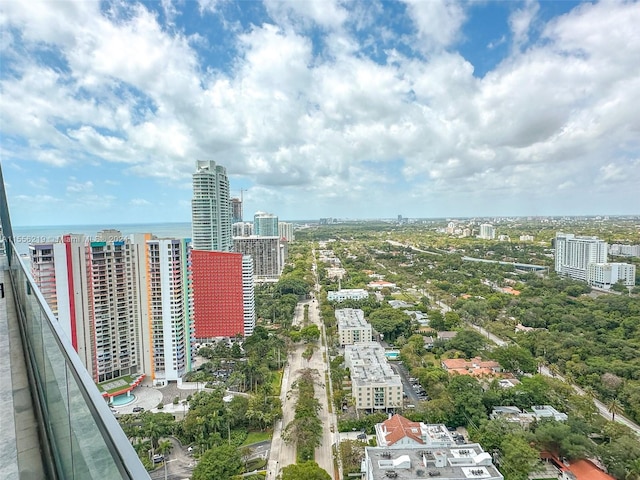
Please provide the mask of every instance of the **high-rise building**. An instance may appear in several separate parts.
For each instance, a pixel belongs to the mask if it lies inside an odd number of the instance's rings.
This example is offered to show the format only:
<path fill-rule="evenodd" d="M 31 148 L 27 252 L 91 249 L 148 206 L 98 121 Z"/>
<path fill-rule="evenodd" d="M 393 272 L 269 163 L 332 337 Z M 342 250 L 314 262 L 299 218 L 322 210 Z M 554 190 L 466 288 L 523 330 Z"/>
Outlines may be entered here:
<path fill-rule="evenodd" d="M 32 270 L 37 284 L 42 285 L 46 291 L 45 298 L 55 313 L 62 328 L 68 336 L 94 381 L 99 382 L 125 375 L 138 373 L 141 369 L 141 341 L 140 322 L 141 300 L 139 283 L 131 280 L 139 275 L 140 260 L 131 241 L 125 241 L 119 232 L 114 236 L 113 232 L 101 232 L 96 241 L 87 241 L 83 235 L 65 235 L 61 243 L 34 245 L 30 246 Z"/>
<path fill-rule="evenodd" d="M 588 275 L 589 265 L 593 263 L 607 263 L 607 243 L 594 236 L 576 236 L 573 234 L 565 234 L 560 232 L 556 234 L 555 243 L 555 271 L 560 275 L 565 275 L 577 280 L 588 281 Z"/>
<path fill-rule="evenodd" d="M 278 236 L 278 216 L 268 213 L 259 211 L 255 213 L 254 217 L 254 221 L 253 234 L 259 236 Z"/>
<path fill-rule="evenodd" d="M 232 250 L 232 237 L 231 232 L 232 218 L 229 191 L 229 183 L 225 167 L 217 165 L 214 161 L 196 161 L 196 171 L 193 176 L 192 223 L 193 250 L 221 251 L 228 252 Z"/>
<path fill-rule="evenodd" d="M 247 237 L 253 235 L 253 222 L 237 222 L 232 225 L 233 233 L 233 237 Z"/>
<path fill-rule="evenodd" d="M 496 235 L 495 228 L 493 225 L 489 224 L 482 224 L 481 223 L 480 228 L 479 238 L 484 239 L 494 239 Z"/>
<path fill-rule="evenodd" d="M 30 245 L 31 270 L 36 284 L 44 289 L 43 296 L 94 380 L 100 382 L 128 374 L 147 374 L 156 384 L 179 380 L 191 368 L 193 331 L 190 283 L 188 272 L 190 257 L 189 240 L 155 239 L 149 234 L 135 234 L 125 237 L 116 231 L 101 231 L 93 242 L 82 235 L 64 235 L 60 243 Z"/>
<path fill-rule="evenodd" d="M 148 271 L 147 276 L 147 289 L 149 341 L 149 355 L 151 375 L 154 384 L 166 385 L 167 382 L 180 380 L 184 374 L 191 370 L 191 346 L 195 338 L 192 331 L 192 309 L 190 291 L 190 278 L 189 273 L 191 249 L 189 239 L 153 239 L 146 242 Z"/>
<path fill-rule="evenodd" d="M 251 335 L 255 326 L 255 313 L 253 271 L 253 263 L 250 257 L 238 253 L 192 250 L 192 282 L 194 294 L 194 315 L 195 337 L 200 340 L 204 340 L 222 337 L 244 336 Z"/>
<path fill-rule="evenodd" d="M 243 222 L 243 202 L 241 198 L 231 198 L 232 219 L 232 223 Z"/>
<path fill-rule="evenodd" d="M 294 234 L 293 224 L 286 222 L 278 222 L 278 236 L 282 239 L 292 243 L 295 239 Z"/>
<path fill-rule="evenodd" d="M 232 252 L 233 247 L 231 203 L 229 197 L 229 184 L 225 168 L 212 161 L 198 161 L 196 171 L 193 176 L 192 228 L 193 232 L 193 246 L 191 261 L 194 317 L 194 336 L 199 339 L 252 335 L 255 324 L 255 304 L 253 278 L 253 262 L 251 258 Z"/>
<path fill-rule="evenodd" d="M 285 256 L 285 245 L 281 242 L 279 237 L 265 237 L 251 236 L 249 237 L 234 237 L 234 251 L 251 257 L 253 264 L 253 273 L 256 281 L 277 280 L 281 273 L 284 266 Z"/>

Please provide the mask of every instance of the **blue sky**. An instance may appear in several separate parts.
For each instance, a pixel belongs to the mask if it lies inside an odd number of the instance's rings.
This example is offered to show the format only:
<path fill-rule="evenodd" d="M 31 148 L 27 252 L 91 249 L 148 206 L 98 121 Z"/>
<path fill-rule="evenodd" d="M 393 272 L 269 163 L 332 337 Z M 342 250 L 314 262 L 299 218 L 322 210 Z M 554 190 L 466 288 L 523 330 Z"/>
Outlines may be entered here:
<path fill-rule="evenodd" d="M 277 214 L 281 219 L 424 217 L 613 214 L 640 214 L 640 3 L 628 1 L 587 2 L 485 1 L 264 1 L 188 0 L 83 2 L 60 0 L 0 3 L 0 156 L 14 225 L 56 225 L 190 221 L 191 177 L 196 159 L 211 159 L 227 168 L 234 196 L 244 190 L 245 218 L 260 210 Z"/>

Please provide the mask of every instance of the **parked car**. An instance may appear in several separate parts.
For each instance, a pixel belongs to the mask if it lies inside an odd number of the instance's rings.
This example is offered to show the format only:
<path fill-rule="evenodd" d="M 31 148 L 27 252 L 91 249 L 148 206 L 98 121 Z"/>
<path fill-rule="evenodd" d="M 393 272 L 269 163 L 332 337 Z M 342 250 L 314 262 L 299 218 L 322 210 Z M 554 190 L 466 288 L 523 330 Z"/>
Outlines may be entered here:
<path fill-rule="evenodd" d="M 140 406 L 135 406 L 132 411 L 135 413 L 142 412 L 144 411 L 144 408 Z"/>
<path fill-rule="evenodd" d="M 357 435 L 357 439 L 360 440 L 366 440 L 367 438 L 367 437 L 366 433 L 361 433 Z"/>
<path fill-rule="evenodd" d="M 165 458 L 164 455 L 160 454 L 155 454 L 153 457 L 153 463 L 159 463 L 163 462 Z"/>

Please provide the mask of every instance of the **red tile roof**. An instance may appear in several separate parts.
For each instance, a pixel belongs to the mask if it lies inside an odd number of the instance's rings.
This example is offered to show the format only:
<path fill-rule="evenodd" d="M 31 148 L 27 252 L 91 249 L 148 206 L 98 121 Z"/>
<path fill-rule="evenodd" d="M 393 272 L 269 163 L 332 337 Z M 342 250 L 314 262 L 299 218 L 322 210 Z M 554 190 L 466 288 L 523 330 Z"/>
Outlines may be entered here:
<path fill-rule="evenodd" d="M 406 437 L 408 437 L 420 444 L 425 444 L 421 437 L 420 422 L 414 422 L 398 414 L 396 414 L 382 423 L 382 431 L 386 431 L 388 432 L 385 438 L 387 442 L 387 445 L 392 445 Z"/>
<path fill-rule="evenodd" d="M 488 375 L 489 377 L 499 371 L 500 363 L 493 361 L 482 361 L 481 357 L 476 357 L 470 360 L 460 359 L 448 359 L 442 360 L 442 364 L 447 371 L 451 373 L 456 373 L 465 375 L 480 376 Z"/>
<path fill-rule="evenodd" d="M 615 478 L 609 475 L 600 469 L 590 461 L 585 459 L 570 462 L 569 470 L 576 475 L 577 480 L 615 480 Z"/>

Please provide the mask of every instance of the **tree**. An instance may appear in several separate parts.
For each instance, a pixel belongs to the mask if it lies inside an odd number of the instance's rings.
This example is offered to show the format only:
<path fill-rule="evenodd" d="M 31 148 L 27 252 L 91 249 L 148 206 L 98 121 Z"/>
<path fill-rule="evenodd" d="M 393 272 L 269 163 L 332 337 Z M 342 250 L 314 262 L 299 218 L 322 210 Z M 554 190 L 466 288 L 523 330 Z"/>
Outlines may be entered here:
<path fill-rule="evenodd" d="M 283 468 L 280 478 L 282 480 L 331 480 L 332 477 L 315 462 L 312 461 L 289 465 Z"/>
<path fill-rule="evenodd" d="M 301 328 L 300 332 L 301 337 L 307 344 L 312 342 L 317 341 L 320 336 L 320 331 L 317 325 L 313 324 Z"/>
<path fill-rule="evenodd" d="M 156 453 L 163 454 L 167 454 L 172 450 L 173 446 L 171 440 L 163 440 L 161 441 L 160 441 L 157 450 L 156 448 Z"/>
<path fill-rule="evenodd" d="M 510 345 L 493 349 L 492 354 L 493 358 L 500 363 L 503 368 L 508 371 L 518 373 L 535 373 L 537 368 L 537 364 L 535 359 L 529 350 L 528 350 L 516 345 Z"/>
<path fill-rule="evenodd" d="M 447 392 L 453 403 L 454 411 L 448 422 L 454 426 L 468 425 L 477 426 L 487 417 L 486 411 L 482 401 L 483 390 L 477 379 L 466 375 L 454 375 L 451 378 L 447 387 Z"/>
<path fill-rule="evenodd" d="M 528 443 L 521 435 L 507 435 L 501 444 L 501 448 L 500 469 L 506 480 L 527 480 L 539 461 L 539 453 L 533 448 Z"/>
<path fill-rule="evenodd" d="M 429 326 L 434 329 L 438 331 L 445 331 L 446 329 L 444 318 L 443 314 L 439 310 L 433 309 L 428 312 Z"/>
<path fill-rule="evenodd" d="M 627 471 L 625 476 L 625 480 L 640 480 L 640 459 L 636 459 L 636 460 L 629 462 L 627 466 Z"/>
<path fill-rule="evenodd" d="M 615 421 L 615 415 L 623 412 L 623 408 L 622 403 L 616 398 L 614 398 L 608 402 L 607 407 L 607 411 L 612 414 L 612 421 Z"/>
<path fill-rule="evenodd" d="M 241 472 L 243 465 L 242 458 L 238 448 L 225 444 L 207 450 L 202 456 L 199 462 L 195 468 L 191 477 L 192 480 L 209 480 L 213 479 L 220 480 L 229 480 L 234 476 Z"/>
<path fill-rule="evenodd" d="M 340 442 L 340 455 L 342 460 L 343 474 L 346 476 L 352 473 L 359 473 L 361 468 L 361 462 L 364 455 L 364 450 L 366 443 L 356 440 L 347 440 Z"/>
<path fill-rule="evenodd" d="M 447 342 L 446 348 L 452 350 L 459 350 L 463 352 L 467 358 L 475 357 L 482 350 L 483 350 L 486 344 L 486 339 L 479 333 L 473 330 L 464 330 L 457 333 L 457 335 Z"/>

